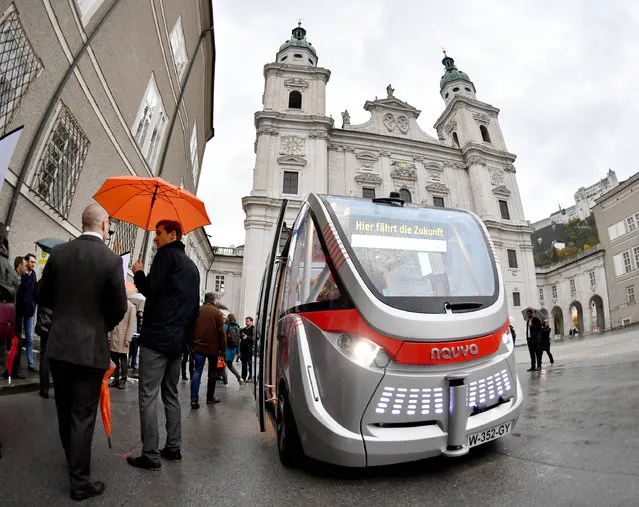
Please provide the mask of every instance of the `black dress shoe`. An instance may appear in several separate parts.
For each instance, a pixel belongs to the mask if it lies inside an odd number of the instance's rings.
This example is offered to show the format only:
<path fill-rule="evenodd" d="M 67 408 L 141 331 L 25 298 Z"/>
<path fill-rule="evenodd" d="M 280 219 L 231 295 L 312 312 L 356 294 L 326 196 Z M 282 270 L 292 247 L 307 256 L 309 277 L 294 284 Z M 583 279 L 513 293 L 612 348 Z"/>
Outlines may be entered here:
<path fill-rule="evenodd" d="M 211 400 L 207 399 L 206 403 L 209 404 L 216 404 L 221 402 L 221 399 L 219 398 L 214 398 Z"/>
<path fill-rule="evenodd" d="M 180 462 L 182 459 L 181 452 L 178 448 L 178 450 L 171 450 L 165 447 L 160 452 L 161 457 L 170 461 L 175 462 Z"/>
<path fill-rule="evenodd" d="M 534 371 L 537 369 L 534 367 L 532 367 L 528 369 L 525 371 L 532 372 L 530 371 Z"/>
<path fill-rule="evenodd" d="M 161 463 L 153 463 L 146 455 L 142 455 L 138 457 L 133 457 L 131 456 L 127 457 L 128 464 L 134 467 L 140 468 L 152 471 L 157 471 L 161 470 Z"/>
<path fill-rule="evenodd" d="M 47 390 L 40 389 L 39 394 L 42 398 L 47 399 L 49 398 L 49 395 Z"/>
<path fill-rule="evenodd" d="M 71 499 L 78 501 L 82 501 L 92 497 L 101 495 L 104 491 L 105 487 L 104 483 L 100 481 L 95 482 L 90 484 L 86 487 L 80 490 L 75 491 L 71 491 Z"/>

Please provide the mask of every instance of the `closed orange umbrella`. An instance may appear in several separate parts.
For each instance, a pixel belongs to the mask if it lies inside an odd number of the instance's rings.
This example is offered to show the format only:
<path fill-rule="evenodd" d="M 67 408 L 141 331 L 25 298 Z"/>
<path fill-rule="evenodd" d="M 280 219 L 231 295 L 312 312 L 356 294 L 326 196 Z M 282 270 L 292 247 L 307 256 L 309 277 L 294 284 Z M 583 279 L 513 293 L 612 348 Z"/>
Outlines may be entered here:
<path fill-rule="evenodd" d="M 165 219 L 174 220 L 180 223 L 184 234 L 202 226 L 210 224 L 210 220 L 208 216 L 203 202 L 194 195 L 183 188 L 173 185 L 158 177 L 150 178 L 131 176 L 122 176 L 107 179 L 93 198 L 104 207 L 112 218 L 124 221 L 135 225 L 148 231 L 154 230 L 157 222 Z"/>
<path fill-rule="evenodd" d="M 110 391 L 108 385 L 108 380 L 115 369 L 115 365 L 113 361 L 110 361 L 110 366 L 103 378 L 100 395 L 100 409 L 103 423 L 108 442 L 109 448 L 111 448 L 111 406 Z"/>

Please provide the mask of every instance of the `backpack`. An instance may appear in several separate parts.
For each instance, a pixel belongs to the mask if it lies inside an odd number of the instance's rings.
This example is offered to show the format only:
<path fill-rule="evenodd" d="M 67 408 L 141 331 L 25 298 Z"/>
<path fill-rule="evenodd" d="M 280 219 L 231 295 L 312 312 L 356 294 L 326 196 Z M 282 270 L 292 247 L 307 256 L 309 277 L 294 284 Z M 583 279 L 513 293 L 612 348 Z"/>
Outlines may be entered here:
<path fill-rule="evenodd" d="M 239 328 L 237 324 L 229 325 L 226 333 L 227 343 L 227 348 L 238 348 L 240 341 Z"/>

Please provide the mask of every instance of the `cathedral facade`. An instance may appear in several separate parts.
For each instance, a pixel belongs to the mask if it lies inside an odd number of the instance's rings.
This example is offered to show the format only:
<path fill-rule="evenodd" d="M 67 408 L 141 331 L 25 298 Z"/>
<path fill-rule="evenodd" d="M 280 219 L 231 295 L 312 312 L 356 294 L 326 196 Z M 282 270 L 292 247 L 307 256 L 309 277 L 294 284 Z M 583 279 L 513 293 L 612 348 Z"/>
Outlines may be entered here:
<path fill-rule="evenodd" d="M 254 178 L 251 194 L 243 198 L 246 235 L 242 276 L 240 316 L 255 313 L 263 270 L 275 233 L 276 221 L 282 198 L 290 200 L 286 221 L 291 226 L 303 199 L 309 192 L 367 198 L 387 196 L 397 190 L 405 201 L 423 205 L 472 210 L 483 220 L 491 235 L 504 276 L 511 311 L 523 333 L 522 309 L 537 302 L 530 224 L 525 219 L 514 167 L 515 155 L 507 150 L 498 119 L 499 109 L 477 99 L 474 84 L 465 73 L 458 70 L 452 58 L 445 56 L 440 89 L 445 108 L 434 124 L 437 138 L 425 133 L 418 124 L 419 110 L 395 96 L 394 89 L 388 85 L 385 98 L 365 101 L 364 109 L 370 113 L 370 119 L 362 125 L 351 124 L 348 111 L 343 111 L 341 129 L 326 113 L 326 90 L 331 72 L 318 65 L 317 51 L 307 39 L 305 29 L 298 25 L 292 32 L 292 37 L 280 47 L 274 62 L 265 65 L 263 109 L 255 114 L 256 137 Z"/>

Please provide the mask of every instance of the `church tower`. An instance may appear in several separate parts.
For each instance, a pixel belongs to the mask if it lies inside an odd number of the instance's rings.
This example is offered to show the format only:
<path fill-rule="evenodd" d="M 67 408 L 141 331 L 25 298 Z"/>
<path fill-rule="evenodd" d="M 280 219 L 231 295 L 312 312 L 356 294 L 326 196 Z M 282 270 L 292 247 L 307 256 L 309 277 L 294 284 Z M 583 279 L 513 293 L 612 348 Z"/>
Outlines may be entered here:
<path fill-rule="evenodd" d="M 242 202 L 246 217 L 245 224 L 246 236 L 243 267 L 241 300 L 245 306 L 237 311 L 242 315 L 252 315 L 255 311 L 264 266 L 275 232 L 275 225 L 282 198 L 289 199 L 289 204 L 286 218 L 287 226 L 291 226 L 305 195 L 312 191 L 322 193 L 327 192 L 328 180 L 327 143 L 334 121 L 326 115 L 326 85 L 330 77 L 330 71 L 318 66 L 318 57 L 315 49 L 306 37 L 306 31 L 300 23 L 292 31 L 290 39 L 280 46 L 274 62 L 264 65 L 265 88 L 262 101 L 263 109 L 255 114 L 256 139 L 254 148 L 256 155 L 251 195 L 243 198 Z"/>
<path fill-rule="evenodd" d="M 498 119 L 499 109 L 477 99 L 475 86 L 466 73 L 459 70 L 450 56 L 446 55 L 443 60 L 444 74 L 440 81 L 440 93 L 445 103 L 445 110 L 435 124 L 439 139 L 449 146 L 460 149 L 470 184 L 472 209 L 485 223 L 490 233 L 502 265 L 511 314 L 516 318 L 523 307 L 537 305 L 536 281 L 531 239 L 533 230 L 525 219 L 523 207 L 516 178 L 514 163 L 516 156 L 507 150 Z"/>

